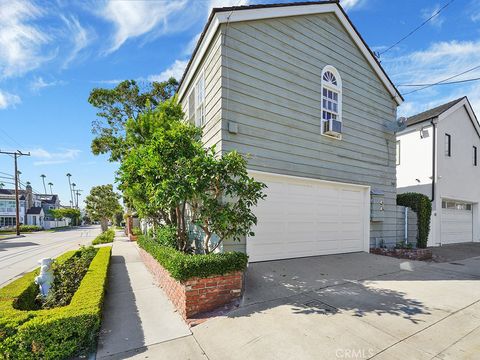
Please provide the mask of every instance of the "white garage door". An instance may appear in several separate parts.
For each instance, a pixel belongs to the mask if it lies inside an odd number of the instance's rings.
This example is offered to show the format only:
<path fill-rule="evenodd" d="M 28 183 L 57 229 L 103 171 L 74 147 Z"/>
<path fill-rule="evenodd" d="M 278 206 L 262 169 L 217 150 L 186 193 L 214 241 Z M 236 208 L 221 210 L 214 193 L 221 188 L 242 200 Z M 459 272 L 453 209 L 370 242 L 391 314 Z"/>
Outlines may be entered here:
<path fill-rule="evenodd" d="M 255 211 L 258 221 L 257 226 L 253 229 L 255 236 L 247 239 L 247 251 L 250 261 L 260 261 L 301 257 L 349 252 L 368 251 L 369 243 L 369 219 L 370 213 L 369 188 L 360 186 L 321 181 L 303 178 L 282 176 L 255 172 L 251 174 L 257 179 L 264 182 L 269 187 L 264 191 L 267 195 L 266 200 L 260 202 Z"/>
<path fill-rule="evenodd" d="M 443 200 L 442 203 L 441 236 L 441 240 L 442 244 L 448 244 L 465 242 L 469 242 L 473 241 L 473 226 L 472 205 L 467 203 L 450 200 Z"/>

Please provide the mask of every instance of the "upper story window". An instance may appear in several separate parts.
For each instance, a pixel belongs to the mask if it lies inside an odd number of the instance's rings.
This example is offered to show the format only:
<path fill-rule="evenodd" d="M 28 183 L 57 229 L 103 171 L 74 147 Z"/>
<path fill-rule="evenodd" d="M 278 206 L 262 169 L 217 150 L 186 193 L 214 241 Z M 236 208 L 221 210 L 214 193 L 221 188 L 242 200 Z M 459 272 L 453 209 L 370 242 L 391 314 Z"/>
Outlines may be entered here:
<path fill-rule="evenodd" d="M 193 87 L 189 95 L 188 100 L 188 120 L 192 123 L 199 127 L 203 126 L 205 122 L 205 82 L 204 73 L 202 72 L 199 77 L 197 81 Z"/>
<path fill-rule="evenodd" d="M 338 72 L 333 66 L 327 65 L 322 72 L 321 90 L 322 94 L 321 113 L 321 134 L 341 139 L 342 129 L 342 116 L 341 112 L 342 106 L 342 85 L 340 76 Z"/>
<path fill-rule="evenodd" d="M 476 146 L 475 146 L 473 146 L 473 165 L 476 166 L 478 165 L 477 148 Z"/>
<path fill-rule="evenodd" d="M 445 134 L 445 156 L 450 157 L 451 157 L 451 135 L 447 134 Z"/>

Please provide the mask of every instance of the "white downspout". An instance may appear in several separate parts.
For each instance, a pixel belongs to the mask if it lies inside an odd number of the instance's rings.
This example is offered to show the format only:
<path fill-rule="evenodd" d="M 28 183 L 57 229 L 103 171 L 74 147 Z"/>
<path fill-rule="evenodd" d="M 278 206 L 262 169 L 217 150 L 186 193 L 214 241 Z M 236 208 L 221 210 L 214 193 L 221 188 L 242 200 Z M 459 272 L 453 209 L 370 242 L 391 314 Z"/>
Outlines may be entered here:
<path fill-rule="evenodd" d="M 404 233 L 404 240 L 405 244 L 408 244 L 408 207 L 405 207 L 404 210 L 404 224 L 405 228 Z"/>

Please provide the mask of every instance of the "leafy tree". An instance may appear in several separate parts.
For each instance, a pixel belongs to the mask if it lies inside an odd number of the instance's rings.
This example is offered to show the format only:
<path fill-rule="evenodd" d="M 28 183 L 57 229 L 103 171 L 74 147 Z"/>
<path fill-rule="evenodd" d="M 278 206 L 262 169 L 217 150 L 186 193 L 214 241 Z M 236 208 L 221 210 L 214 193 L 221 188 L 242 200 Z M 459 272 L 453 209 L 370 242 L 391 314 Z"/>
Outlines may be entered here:
<path fill-rule="evenodd" d="M 72 225 L 76 225 L 81 216 L 80 210 L 72 208 L 60 208 L 58 209 L 52 209 L 51 208 L 50 213 L 54 218 L 59 220 L 64 218 L 68 218 L 72 221 L 71 222 Z"/>
<path fill-rule="evenodd" d="M 124 215 L 123 211 L 116 212 L 112 220 L 116 226 L 121 226 L 124 219 Z"/>
<path fill-rule="evenodd" d="M 110 184 L 93 187 L 90 192 L 85 201 L 86 205 L 86 211 L 91 220 L 100 221 L 102 232 L 106 231 L 108 228 L 108 220 L 112 218 L 116 213 L 122 211 L 122 208 L 119 202 L 120 195 L 113 191 L 113 186 Z"/>
<path fill-rule="evenodd" d="M 251 178 L 247 173 L 246 160 L 234 150 L 220 157 L 216 157 L 214 149 L 210 149 L 199 159 L 194 160 L 192 168 L 192 175 L 196 177 L 195 191 L 193 197 L 187 200 L 191 215 L 191 221 L 203 231 L 203 249 L 206 254 L 215 250 L 221 243 L 223 239 L 232 239 L 238 241 L 245 235 L 254 235 L 250 228 L 257 224 L 257 218 L 250 209 L 257 204 L 258 200 L 266 198 L 262 191 L 266 185 Z M 220 238 L 215 244 L 211 242 L 213 234 Z"/>
<path fill-rule="evenodd" d="M 183 115 L 179 105 L 172 99 L 156 109 L 140 116 L 137 122 L 127 122 L 127 138 L 131 130 L 135 135 L 146 134 L 136 146 L 129 149 L 123 157 L 118 174 L 121 189 L 137 211 L 140 216 L 151 220 L 157 225 L 163 223 L 176 229 L 177 249 L 187 252 L 191 250 L 190 223 L 200 229 L 203 245 L 195 250 L 208 253 L 216 249 L 225 238 L 237 240 L 251 232 L 251 228 L 256 222 L 256 218 L 251 209 L 261 199 L 266 196 L 261 192 L 265 185 L 249 177 L 247 172 L 245 159 L 236 152 L 231 152 L 221 157 L 217 157 L 214 148 L 206 149 L 201 144 L 201 129 L 182 121 Z M 220 238 L 216 244 L 210 243 L 214 234 Z"/>
<path fill-rule="evenodd" d="M 178 87 L 178 83 L 173 77 L 168 80 L 163 82 L 154 82 L 142 89 L 137 82 L 133 80 L 126 80 L 120 83 L 114 89 L 96 88 L 92 90 L 88 99 L 89 103 L 98 109 L 97 116 L 99 118 L 92 123 L 92 131 L 96 136 L 93 140 L 91 146 L 92 151 L 95 155 L 109 153 L 110 155 L 110 161 L 117 161 L 121 160 L 128 146 L 125 136 L 125 125 L 128 120 L 136 121 L 139 116 L 150 111 L 174 95 Z"/>

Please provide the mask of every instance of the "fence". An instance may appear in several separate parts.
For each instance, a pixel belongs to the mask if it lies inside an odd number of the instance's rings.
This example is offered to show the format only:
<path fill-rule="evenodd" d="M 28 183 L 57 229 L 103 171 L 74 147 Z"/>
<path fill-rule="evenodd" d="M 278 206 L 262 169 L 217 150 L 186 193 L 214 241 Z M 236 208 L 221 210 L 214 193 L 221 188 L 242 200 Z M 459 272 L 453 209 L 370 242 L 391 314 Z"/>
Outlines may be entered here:
<path fill-rule="evenodd" d="M 416 213 L 409 208 L 408 207 L 407 220 L 407 239 L 408 243 L 416 244 L 417 240 L 417 217 Z M 401 242 L 405 241 L 405 206 L 397 206 L 396 217 L 396 234 L 397 242 Z"/>

